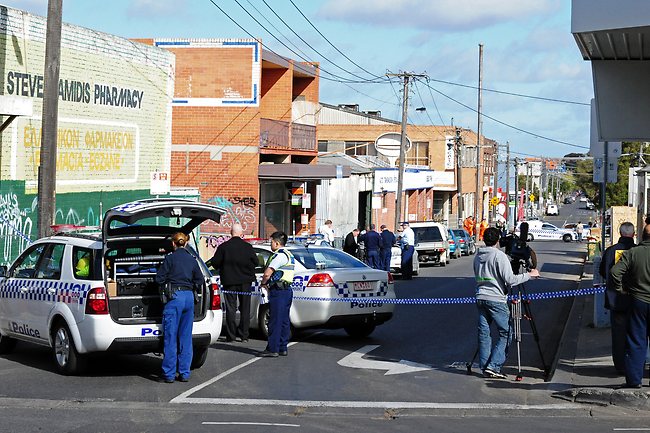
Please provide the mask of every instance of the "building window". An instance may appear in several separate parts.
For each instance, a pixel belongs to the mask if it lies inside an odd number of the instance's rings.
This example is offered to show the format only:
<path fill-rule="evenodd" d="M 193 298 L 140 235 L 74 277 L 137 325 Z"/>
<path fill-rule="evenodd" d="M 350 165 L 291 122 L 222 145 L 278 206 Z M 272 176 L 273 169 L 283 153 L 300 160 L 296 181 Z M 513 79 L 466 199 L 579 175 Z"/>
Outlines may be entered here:
<path fill-rule="evenodd" d="M 406 160 L 406 164 L 410 165 L 425 166 L 429 166 L 429 142 L 413 142 L 411 147 L 407 154 Z"/>
<path fill-rule="evenodd" d="M 362 155 L 370 155 L 369 149 L 371 145 L 375 143 L 367 142 L 345 141 L 345 154 L 353 156 Z"/>
<path fill-rule="evenodd" d="M 318 152 L 327 152 L 328 150 L 328 143 L 330 142 L 323 140 L 319 140 L 318 143 Z"/>
<path fill-rule="evenodd" d="M 470 147 L 466 146 L 462 148 L 461 155 L 461 166 L 467 168 L 475 168 L 477 164 L 476 161 L 476 147 Z"/>

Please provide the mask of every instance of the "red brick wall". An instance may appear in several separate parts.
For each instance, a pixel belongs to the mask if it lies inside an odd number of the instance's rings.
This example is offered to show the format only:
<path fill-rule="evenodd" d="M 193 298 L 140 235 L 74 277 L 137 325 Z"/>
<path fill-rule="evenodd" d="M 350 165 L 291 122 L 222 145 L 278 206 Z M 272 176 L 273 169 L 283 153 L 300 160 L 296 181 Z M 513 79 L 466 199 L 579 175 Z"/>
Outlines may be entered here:
<path fill-rule="evenodd" d="M 263 69 L 261 85 L 261 117 L 271 119 L 291 122 L 292 82 L 292 72 L 288 69 L 268 69 Z"/>

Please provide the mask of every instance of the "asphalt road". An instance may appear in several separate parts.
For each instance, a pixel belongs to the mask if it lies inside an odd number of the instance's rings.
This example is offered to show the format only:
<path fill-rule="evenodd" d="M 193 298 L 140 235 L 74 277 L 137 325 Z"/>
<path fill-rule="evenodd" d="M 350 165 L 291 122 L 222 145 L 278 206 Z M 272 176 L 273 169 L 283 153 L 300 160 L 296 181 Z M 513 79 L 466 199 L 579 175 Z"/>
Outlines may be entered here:
<path fill-rule="evenodd" d="M 153 380 L 162 362 L 158 356 L 101 356 L 93 358 L 91 370 L 85 376 L 67 377 L 55 374 L 48 349 L 20 343 L 14 353 L 0 358 L 0 432 L 43 431 L 51 432 L 194 431 L 381 431 L 508 431 L 535 426 L 534 431 L 611 431 L 616 428 L 640 428 L 646 421 L 640 413 L 633 416 L 611 408 L 598 409 L 570 404 L 551 397 L 543 371 L 544 363 L 549 368 L 554 360 L 572 297 L 534 301 L 530 306 L 539 337 L 540 354 L 529 321 L 524 321 L 521 348 L 522 381 L 514 381 L 517 370 L 517 349 L 512 347 L 504 370 L 509 376 L 508 380 L 483 379 L 475 367 L 470 375 L 465 366 L 476 350 L 476 310 L 473 304 L 398 305 L 393 319 L 380 327 L 367 339 L 352 339 L 342 331 L 306 331 L 297 335 L 286 358 L 255 358 L 255 354 L 266 345 L 261 339 L 252 339 L 247 343 L 218 343 L 211 348 L 206 366 L 194 372 L 189 383 L 160 384 Z M 399 298 L 452 298 L 473 296 L 472 257 L 462 257 L 446 267 L 425 267 L 414 280 L 395 282 Z M 530 243 L 537 250 L 542 278 L 526 284 L 527 293 L 554 292 L 575 288 L 584 253 L 584 245 L 554 241 Z"/>

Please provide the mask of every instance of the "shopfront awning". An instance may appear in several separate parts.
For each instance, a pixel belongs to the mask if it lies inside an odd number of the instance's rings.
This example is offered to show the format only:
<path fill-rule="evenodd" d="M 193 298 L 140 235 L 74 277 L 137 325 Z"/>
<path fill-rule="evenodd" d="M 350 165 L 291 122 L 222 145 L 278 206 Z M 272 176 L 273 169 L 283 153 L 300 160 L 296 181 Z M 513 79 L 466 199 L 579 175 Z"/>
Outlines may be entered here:
<path fill-rule="evenodd" d="M 646 0 L 573 0 L 571 30 L 584 60 L 591 61 L 597 114 L 599 141 L 646 140 L 650 139 L 647 102 L 650 98 L 650 82 L 647 78 L 650 74 L 650 3 Z"/>
<path fill-rule="evenodd" d="M 277 180 L 300 181 L 309 181 L 350 177 L 351 171 L 350 166 L 318 164 L 307 164 L 288 163 L 284 164 L 260 164 L 258 174 L 259 180 Z"/>
<path fill-rule="evenodd" d="M 0 96 L 0 117 L 2 117 L 0 125 L 0 133 L 9 126 L 14 119 L 19 116 L 33 116 L 33 103 L 31 98 L 1 95 Z"/>

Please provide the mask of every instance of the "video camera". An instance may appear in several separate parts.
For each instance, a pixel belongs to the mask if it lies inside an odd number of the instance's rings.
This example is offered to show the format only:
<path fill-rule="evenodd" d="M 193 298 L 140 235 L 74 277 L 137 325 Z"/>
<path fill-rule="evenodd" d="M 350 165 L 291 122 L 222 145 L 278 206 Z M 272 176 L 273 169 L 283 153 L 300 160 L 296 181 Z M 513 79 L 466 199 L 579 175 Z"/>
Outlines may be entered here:
<path fill-rule="evenodd" d="M 499 243 L 500 247 L 505 248 L 506 254 L 510 257 L 512 269 L 515 274 L 519 273 L 522 264 L 528 270 L 536 267 L 536 259 L 532 250 L 527 244 L 526 240 L 528 236 L 528 231 L 529 227 L 527 222 L 521 222 L 518 237 L 514 232 L 500 238 Z"/>

